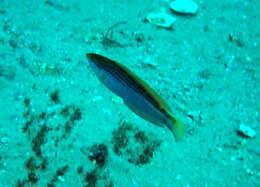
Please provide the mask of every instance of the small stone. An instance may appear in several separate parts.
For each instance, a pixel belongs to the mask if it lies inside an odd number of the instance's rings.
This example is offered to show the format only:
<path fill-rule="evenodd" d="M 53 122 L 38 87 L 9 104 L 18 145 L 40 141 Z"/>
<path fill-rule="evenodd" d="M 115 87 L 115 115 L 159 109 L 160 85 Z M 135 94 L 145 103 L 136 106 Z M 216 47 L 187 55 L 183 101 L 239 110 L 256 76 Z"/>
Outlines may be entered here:
<path fill-rule="evenodd" d="M 119 98 L 121 97 L 115 96 L 112 98 L 112 102 L 115 104 L 123 104 L 123 99 Z"/>
<path fill-rule="evenodd" d="M 254 130 L 250 127 L 244 124 L 242 124 L 239 126 L 238 133 L 246 137 L 250 138 L 254 138 L 256 135 L 256 131 Z"/>
<path fill-rule="evenodd" d="M 245 168 L 246 173 L 251 176 L 254 176 L 255 174 L 255 172 L 249 168 Z"/>
<path fill-rule="evenodd" d="M 173 1 L 170 5 L 170 8 L 174 11 L 178 13 L 185 14 L 192 14 L 192 15 L 197 13 L 198 9 L 198 6 L 194 1 L 190 0 L 177 0 Z"/>
<path fill-rule="evenodd" d="M 9 139 L 10 138 L 4 137 L 3 136 L 0 140 L 0 144 L 4 144 L 8 143 Z"/>
<path fill-rule="evenodd" d="M 201 113 L 200 111 L 189 111 L 188 113 L 188 117 L 193 121 L 201 122 L 200 121 L 202 120 Z"/>
<path fill-rule="evenodd" d="M 65 180 L 62 176 L 58 176 L 58 180 L 61 182 L 65 182 Z"/>
<path fill-rule="evenodd" d="M 150 23 L 158 27 L 169 29 L 172 29 L 173 25 L 176 20 L 176 18 L 170 15 L 163 11 L 161 12 L 156 13 L 152 12 L 147 15 L 146 20 Z"/>
<path fill-rule="evenodd" d="M 242 38 L 243 38 L 242 34 L 241 33 L 233 32 L 228 35 L 228 39 L 230 42 L 235 44 L 239 47 L 243 47 L 244 46 L 244 42 Z"/>
<path fill-rule="evenodd" d="M 96 102 L 100 101 L 104 98 L 101 96 L 94 96 L 90 101 L 95 103 Z"/>

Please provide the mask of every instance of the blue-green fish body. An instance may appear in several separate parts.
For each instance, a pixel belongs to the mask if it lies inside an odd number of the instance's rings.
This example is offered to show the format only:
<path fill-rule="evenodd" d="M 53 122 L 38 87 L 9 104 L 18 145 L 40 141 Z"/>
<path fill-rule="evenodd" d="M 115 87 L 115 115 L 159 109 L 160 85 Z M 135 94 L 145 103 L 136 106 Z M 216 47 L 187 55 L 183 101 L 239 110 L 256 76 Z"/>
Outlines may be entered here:
<path fill-rule="evenodd" d="M 176 140 L 180 140 L 184 136 L 184 131 L 182 123 L 171 116 L 171 112 L 168 106 L 158 94 L 143 81 L 125 67 L 117 62 L 103 56 L 94 53 L 90 53 L 86 55 L 90 65 L 90 66 L 102 83 L 113 92 L 117 95 L 122 98 L 125 104 L 134 112 L 141 117 L 150 122 L 156 125 L 161 126 L 166 126 L 172 131 L 175 136 Z"/>

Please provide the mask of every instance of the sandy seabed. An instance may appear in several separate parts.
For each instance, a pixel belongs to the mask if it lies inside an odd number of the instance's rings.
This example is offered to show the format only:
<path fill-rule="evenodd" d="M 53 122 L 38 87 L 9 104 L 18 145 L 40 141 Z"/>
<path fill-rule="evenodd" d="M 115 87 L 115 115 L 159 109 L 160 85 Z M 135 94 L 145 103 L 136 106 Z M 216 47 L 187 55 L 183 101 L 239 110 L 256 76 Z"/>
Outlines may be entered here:
<path fill-rule="evenodd" d="M 196 15 L 179 15 L 169 10 L 169 1 L 153 0 L 106 0 L 87 1 L 61 0 L 0 0 L 0 183 L 1 187 L 43 186 L 54 187 L 185 187 L 247 187 L 260 186 L 260 113 L 260 1 L 254 0 L 198 0 L 199 10 Z M 153 87 L 171 105 L 175 116 L 186 124 L 186 136 L 181 142 L 175 142 L 172 134 L 165 128 L 158 127 L 138 117 L 125 106 L 122 101 L 102 85 L 91 70 L 86 60 L 85 54 L 90 52 L 102 54 L 125 65 Z M 161 11 L 162 8 L 177 19 L 172 29 L 159 28 L 145 20 L 146 16 L 151 12 Z M 256 136 L 251 139 L 236 131 L 242 123 L 256 131 Z"/>

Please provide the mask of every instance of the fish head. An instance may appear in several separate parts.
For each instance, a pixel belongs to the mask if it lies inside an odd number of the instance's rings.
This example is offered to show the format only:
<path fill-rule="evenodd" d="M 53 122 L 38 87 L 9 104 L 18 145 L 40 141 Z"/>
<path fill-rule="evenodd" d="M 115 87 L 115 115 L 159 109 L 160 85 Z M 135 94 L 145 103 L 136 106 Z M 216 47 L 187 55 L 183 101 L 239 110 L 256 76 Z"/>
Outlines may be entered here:
<path fill-rule="evenodd" d="M 95 61 L 97 55 L 93 53 L 87 53 L 86 55 L 87 59 L 91 61 Z"/>

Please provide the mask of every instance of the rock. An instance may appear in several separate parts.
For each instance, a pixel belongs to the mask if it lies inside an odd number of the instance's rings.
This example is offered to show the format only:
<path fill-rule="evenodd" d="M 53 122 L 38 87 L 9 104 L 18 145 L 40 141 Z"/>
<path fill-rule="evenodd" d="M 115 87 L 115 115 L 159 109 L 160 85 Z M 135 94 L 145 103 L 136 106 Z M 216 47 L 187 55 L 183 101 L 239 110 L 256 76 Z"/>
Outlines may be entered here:
<path fill-rule="evenodd" d="M 112 102 L 115 104 L 123 104 L 124 103 L 123 99 L 119 98 L 121 97 L 115 96 L 112 98 Z"/>
<path fill-rule="evenodd" d="M 197 121 L 198 122 L 202 120 L 201 113 L 200 111 L 189 111 L 188 113 L 188 117 L 193 121 Z"/>
<path fill-rule="evenodd" d="M 170 15 L 165 12 L 160 12 L 156 13 L 152 12 L 147 15 L 146 20 L 150 23 L 158 27 L 160 27 L 168 29 L 172 29 L 173 25 L 176 20 L 176 18 Z"/>
<path fill-rule="evenodd" d="M 238 129 L 238 132 L 239 134 L 249 138 L 253 138 L 256 137 L 256 133 L 255 130 L 254 130 L 250 127 L 244 124 L 241 124 Z"/>
<path fill-rule="evenodd" d="M 177 0 L 173 1 L 170 5 L 170 8 L 174 11 L 178 13 L 185 14 L 192 14 L 192 15 L 197 13 L 198 9 L 198 6 L 194 1 L 190 0 Z"/>

